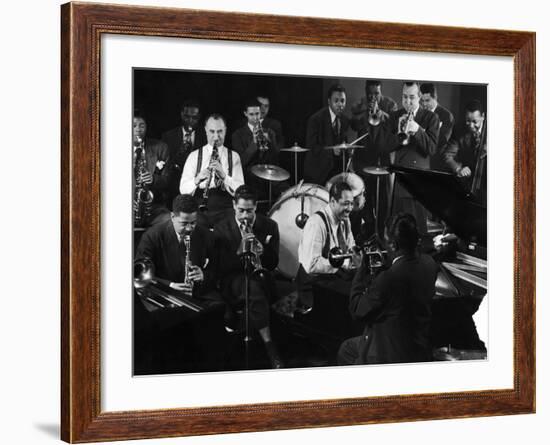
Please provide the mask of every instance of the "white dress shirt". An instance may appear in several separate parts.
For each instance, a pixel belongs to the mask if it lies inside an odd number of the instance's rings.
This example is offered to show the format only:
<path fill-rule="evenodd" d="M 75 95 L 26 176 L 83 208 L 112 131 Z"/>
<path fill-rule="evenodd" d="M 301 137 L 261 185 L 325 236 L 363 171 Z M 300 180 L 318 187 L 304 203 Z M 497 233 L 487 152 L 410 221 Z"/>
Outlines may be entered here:
<path fill-rule="evenodd" d="M 310 274 L 329 274 L 336 273 L 339 269 L 332 266 L 327 258 L 322 257 L 322 252 L 328 235 L 330 239 L 330 249 L 338 246 L 337 237 L 338 225 L 347 225 L 347 233 L 346 244 L 348 248 L 354 247 L 355 243 L 349 218 L 338 222 L 332 212 L 328 204 L 326 208 L 322 210 L 328 218 L 330 228 L 332 233 L 327 233 L 326 226 L 321 216 L 316 213 L 310 216 L 303 230 L 299 246 L 298 253 L 299 261 L 302 265 L 305 271 Z M 343 267 L 347 267 L 351 261 L 347 258 L 344 263 Z"/>
<path fill-rule="evenodd" d="M 238 187 L 244 184 L 243 171 L 239 154 L 232 150 L 232 177 L 228 173 L 228 150 L 224 145 L 218 148 L 219 158 L 223 169 L 225 173 L 225 177 L 223 183 L 223 188 L 232 195 Z M 195 183 L 199 150 L 198 148 L 190 153 L 186 161 L 182 174 L 180 182 L 180 194 L 193 194 L 198 186 Z M 203 149 L 202 161 L 199 172 L 208 167 L 212 153 L 213 147 L 208 144 L 201 148 Z M 211 188 L 216 186 L 215 181 L 215 175 L 212 175 L 212 179 L 210 185 Z M 199 184 L 199 188 L 204 189 L 207 181 L 206 180 Z"/>

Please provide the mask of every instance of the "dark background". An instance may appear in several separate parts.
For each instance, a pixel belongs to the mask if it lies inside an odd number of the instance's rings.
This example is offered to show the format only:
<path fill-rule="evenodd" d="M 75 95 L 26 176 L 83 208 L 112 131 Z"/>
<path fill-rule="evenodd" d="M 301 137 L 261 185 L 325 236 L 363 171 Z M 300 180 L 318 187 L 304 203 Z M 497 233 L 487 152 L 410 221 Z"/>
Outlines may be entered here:
<path fill-rule="evenodd" d="M 181 103 L 185 100 L 191 98 L 199 101 L 203 120 L 208 115 L 215 112 L 222 114 L 227 120 L 226 146 L 231 146 L 231 133 L 244 123 L 243 108 L 246 101 L 259 93 L 269 96 L 271 103 L 270 116 L 281 121 L 287 148 L 295 142 L 305 147 L 305 140 L 307 120 L 311 115 L 326 104 L 326 92 L 332 83 L 341 83 L 347 90 L 347 103 L 346 114 L 350 115 L 351 106 L 364 95 L 365 80 L 361 78 L 342 78 L 293 76 L 191 71 L 159 70 L 136 68 L 134 72 L 134 106 L 140 109 L 146 116 L 148 124 L 148 136 L 159 139 L 162 133 L 180 124 L 179 112 Z M 463 110 L 466 103 L 472 99 L 479 99 L 485 108 L 487 101 L 487 86 L 478 84 L 436 83 L 440 104 L 452 112 L 456 120 L 455 131 L 460 133 L 463 123 Z M 401 106 L 402 79 L 396 80 L 383 80 L 382 90 L 383 94 L 392 98 Z M 348 136 L 348 142 L 356 137 L 352 131 Z M 283 167 L 288 163 L 282 156 Z M 287 155 L 289 164 L 291 157 Z"/>

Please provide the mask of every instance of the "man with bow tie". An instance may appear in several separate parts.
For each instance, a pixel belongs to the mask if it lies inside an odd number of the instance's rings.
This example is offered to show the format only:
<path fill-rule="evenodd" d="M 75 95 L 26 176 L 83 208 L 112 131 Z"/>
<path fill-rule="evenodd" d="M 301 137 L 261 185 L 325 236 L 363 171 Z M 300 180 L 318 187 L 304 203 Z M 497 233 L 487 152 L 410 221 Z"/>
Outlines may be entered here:
<path fill-rule="evenodd" d="M 266 216 L 256 213 L 257 203 L 257 194 L 251 187 L 244 185 L 236 189 L 233 200 L 233 211 L 217 224 L 214 228 L 220 267 L 220 286 L 229 309 L 226 313 L 226 320 L 228 327 L 235 328 L 239 313 L 246 315 L 245 299 L 246 289 L 244 252 L 252 252 L 256 263 L 249 272 L 249 285 L 248 292 L 249 298 L 248 313 L 252 328 L 258 332 L 265 346 L 266 352 L 273 368 L 280 368 L 284 366 L 271 335 L 270 322 L 270 304 L 276 297 L 275 287 L 271 274 L 279 263 L 279 232 L 277 223 Z"/>

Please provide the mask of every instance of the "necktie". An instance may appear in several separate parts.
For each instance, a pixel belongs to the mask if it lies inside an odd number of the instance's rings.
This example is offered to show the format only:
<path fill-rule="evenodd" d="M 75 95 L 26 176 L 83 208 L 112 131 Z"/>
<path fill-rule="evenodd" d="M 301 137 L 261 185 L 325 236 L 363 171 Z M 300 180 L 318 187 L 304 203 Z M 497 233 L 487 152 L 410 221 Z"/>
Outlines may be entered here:
<path fill-rule="evenodd" d="M 333 130 L 336 137 L 338 138 L 340 134 L 340 128 L 341 128 L 340 124 L 340 120 L 338 116 L 336 116 L 333 123 Z"/>

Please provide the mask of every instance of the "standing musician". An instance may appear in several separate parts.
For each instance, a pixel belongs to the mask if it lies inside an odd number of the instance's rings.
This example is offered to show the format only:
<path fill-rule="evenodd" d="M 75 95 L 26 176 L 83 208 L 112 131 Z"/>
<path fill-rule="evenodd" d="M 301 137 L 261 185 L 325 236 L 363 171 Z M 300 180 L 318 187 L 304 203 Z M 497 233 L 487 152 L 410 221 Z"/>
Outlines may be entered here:
<path fill-rule="evenodd" d="M 146 121 L 143 115 L 136 111 L 133 120 L 133 152 L 134 174 L 134 195 L 133 200 L 134 224 L 138 227 L 147 227 L 167 221 L 170 217 L 166 204 L 166 195 L 169 184 L 169 174 L 167 166 L 170 160 L 168 148 L 165 143 L 158 140 L 146 137 L 147 129 Z"/>
<path fill-rule="evenodd" d="M 443 153 L 451 137 L 453 131 L 455 120 L 452 113 L 438 102 L 438 96 L 436 86 L 432 83 L 424 83 L 420 85 L 421 97 L 421 107 L 435 113 L 438 117 L 440 121 L 440 129 L 436 155 L 431 158 L 431 170 L 446 170 L 445 164 L 443 158 Z"/>
<path fill-rule="evenodd" d="M 268 128 L 273 130 L 276 136 L 275 143 L 279 149 L 284 146 L 284 137 L 281 122 L 278 120 L 268 116 L 270 108 L 270 100 L 268 96 L 262 93 L 260 93 L 256 98 L 260 104 L 260 121 L 263 127 L 264 128 Z"/>
<path fill-rule="evenodd" d="M 236 189 L 244 183 L 240 155 L 224 146 L 226 131 L 226 121 L 220 114 L 212 114 L 207 119 L 205 125 L 207 140 L 206 145 L 190 153 L 186 161 L 180 181 L 180 193 L 185 194 L 194 194 L 200 201 L 205 211 L 199 215 L 199 223 L 208 227 L 213 227 L 232 207 L 232 197 Z"/>
<path fill-rule="evenodd" d="M 239 154 L 244 170 L 253 165 L 260 164 L 278 164 L 279 148 L 276 143 L 276 137 L 275 133 L 271 128 L 263 127 L 260 121 L 261 111 L 261 103 L 255 98 L 246 102 L 243 113 L 247 120 L 246 124 L 233 132 L 232 137 L 232 148 Z"/>
<path fill-rule="evenodd" d="M 300 292 L 300 297 L 305 305 L 312 305 L 313 299 L 311 286 L 314 282 L 331 281 L 333 288 L 349 289 L 352 273 L 361 261 L 361 256 L 351 250 L 356 245 L 352 231 L 349 217 L 354 207 L 354 199 L 352 189 L 346 182 L 337 181 L 330 187 L 329 196 L 329 204 L 323 209 L 310 216 L 304 228 L 300 242 L 298 252 L 300 267 L 298 273 Z M 337 248 L 340 253 L 350 254 L 350 258 L 345 259 L 341 265 L 331 263 L 330 256 Z"/>
<path fill-rule="evenodd" d="M 389 245 L 394 256 L 390 267 L 374 277 L 367 264 L 363 263 L 354 278 L 350 295 L 349 308 L 353 319 L 366 323 L 363 335 L 346 340 L 341 346 L 338 355 L 338 365 L 417 362 L 431 360 L 431 348 L 429 337 L 431 318 L 431 303 L 435 293 L 435 286 L 438 270 L 436 262 L 429 256 L 418 252 L 417 248 L 419 237 L 414 216 L 401 213 L 394 216 L 388 228 Z"/>
<path fill-rule="evenodd" d="M 182 102 L 180 113 L 181 125 L 171 129 L 162 134 L 162 139 L 168 146 L 171 160 L 170 165 L 170 173 L 171 179 L 169 193 L 171 195 L 168 202 L 171 203 L 174 197 L 179 194 L 179 184 L 185 162 L 189 154 L 194 150 L 204 146 L 206 143 L 206 136 L 203 127 L 199 127 L 199 123 L 201 116 L 199 103 L 189 99 Z"/>
<path fill-rule="evenodd" d="M 448 145 L 444 153 L 444 160 L 448 169 L 464 182 L 465 187 L 474 195 L 486 206 L 487 202 L 487 135 L 485 114 L 481 103 L 477 100 L 473 100 L 466 105 L 465 112 L 465 123 L 466 127 L 461 136 L 456 139 L 452 139 Z"/>
<path fill-rule="evenodd" d="M 221 289 L 230 307 L 234 309 L 243 306 L 245 297 L 245 274 L 242 254 L 248 244 L 255 257 L 255 271 L 250 275 L 249 290 L 249 315 L 253 328 L 257 330 L 265 345 L 267 353 L 273 368 L 283 368 L 283 363 L 271 338 L 270 321 L 270 306 L 269 301 L 274 299 L 275 290 L 270 273 L 277 267 L 279 259 L 279 233 L 277 223 L 266 216 L 256 213 L 257 201 L 257 195 L 248 185 L 238 187 L 234 195 L 233 207 L 234 211 L 216 225 L 214 230 L 220 262 Z M 234 312 L 228 312 L 226 318 L 230 326 L 234 321 Z"/>
<path fill-rule="evenodd" d="M 404 82 L 403 86 L 402 101 L 403 108 L 391 113 L 388 119 L 384 122 L 369 122 L 369 129 L 373 142 L 378 150 L 390 153 L 395 152 L 395 165 L 420 169 L 430 169 L 430 157 L 436 153 L 439 130 L 439 119 L 436 114 L 430 111 L 420 108 L 420 88 L 418 82 Z M 417 222 L 419 233 L 424 236 L 427 232 L 427 213 L 424 207 L 418 202 L 399 184 L 395 184 L 391 198 L 392 204 L 390 211 L 392 215 L 404 211 L 412 214 Z"/>
<path fill-rule="evenodd" d="M 370 79 L 365 81 L 365 96 L 352 106 L 351 111 L 352 112 L 351 125 L 352 129 L 358 132 L 358 135 L 364 134 L 366 130 L 366 124 L 368 123 L 369 115 L 372 114 L 372 105 L 374 101 L 381 112 L 387 116 L 392 112 L 398 109 L 397 103 L 391 98 L 382 94 L 382 84 L 380 80 Z"/>
<path fill-rule="evenodd" d="M 325 147 L 339 144 L 346 141 L 346 135 L 349 125 L 349 120 L 344 114 L 346 103 L 346 92 L 344 87 L 340 85 L 333 85 L 328 89 L 327 100 L 327 106 L 318 111 L 310 117 L 307 124 L 306 146 L 310 149 L 305 156 L 304 175 L 305 181 L 323 185 L 333 176 L 341 172 L 341 150 L 326 150 Z"/>

